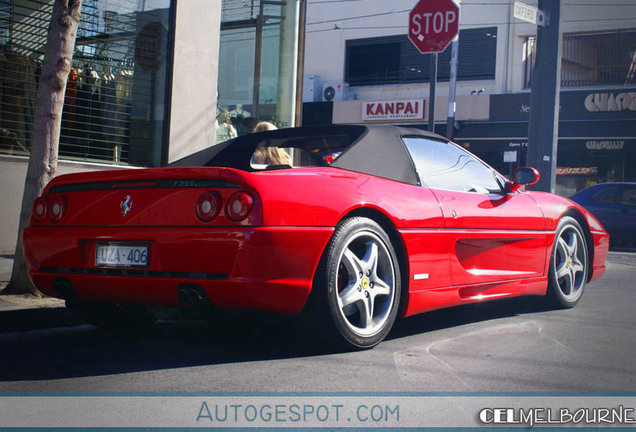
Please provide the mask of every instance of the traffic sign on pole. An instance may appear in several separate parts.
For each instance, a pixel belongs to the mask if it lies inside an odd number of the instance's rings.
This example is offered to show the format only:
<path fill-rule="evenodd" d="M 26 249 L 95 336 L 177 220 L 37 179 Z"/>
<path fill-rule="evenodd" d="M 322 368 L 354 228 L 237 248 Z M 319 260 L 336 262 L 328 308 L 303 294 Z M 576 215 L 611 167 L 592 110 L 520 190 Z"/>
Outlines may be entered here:
<path fill-rule="evenodd" d="M 547 23 L 546 14 L 542 11 L 537 8 L 523 3 L 515 0 L 514 5 L 514 11 L 513 15 L 514 17 L 522 20 L 542 27 L 546 27 Z"/>
<path fill-rule="evenodd" d="M 459 5 L 452 0 L 420 0 L 411 11 L 409 15 L 409 22 L 408 37 L 421 53 L 434 53 L 444 51 L 453 39 L 458 34 L 459 26 Z"/>
<path fill-rule="evenodd" d="M 437 53 L 444 51 L 454 38 L 458 35 L 459 27 L 459 5 L 453 0 L 420 0 L 409 13 L 408 37 L 421 54 L 431 54 L 431 65 L 428 108 L 429 112 L 429 130 L 434 132 L 435 90 L 437 75 Z"/>

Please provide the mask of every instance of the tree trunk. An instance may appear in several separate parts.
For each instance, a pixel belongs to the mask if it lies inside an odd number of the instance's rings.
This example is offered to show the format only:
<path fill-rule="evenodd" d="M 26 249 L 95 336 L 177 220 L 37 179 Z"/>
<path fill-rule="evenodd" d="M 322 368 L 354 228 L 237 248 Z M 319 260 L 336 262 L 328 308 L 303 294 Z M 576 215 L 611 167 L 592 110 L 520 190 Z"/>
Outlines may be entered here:
<path fill-rule="evenodd" d="M 29 280 L 22 248 L 22 231 L 28 224 L 31 214 L 33 201 L 41 194 L 45 186 L 55 175 L 57 167 L 59 141 L 63 106 L 67 81 L 71 68 L 76 36 L 80 18 L 81 0 L 55 0 L 48 35 L 44 59 L 39 82 L 30 156 L 25 183 L 11 280 L 4 293 L 28 293 L 39 295 L 39 293 Z"/>

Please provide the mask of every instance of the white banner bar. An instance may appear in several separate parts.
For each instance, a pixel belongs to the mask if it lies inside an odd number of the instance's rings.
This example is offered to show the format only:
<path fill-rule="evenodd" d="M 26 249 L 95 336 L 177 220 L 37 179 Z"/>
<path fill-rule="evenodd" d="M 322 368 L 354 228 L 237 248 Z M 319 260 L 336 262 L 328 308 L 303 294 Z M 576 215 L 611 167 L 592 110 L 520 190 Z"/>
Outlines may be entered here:
<path fill-rule="evenodd" d="M 531 396 L 413 395 L 361 394 L 348 395 L 182 395 L 151 396 L 139 395 L 55 395 L 0 395 L 0 416 L 2 428 L 37 428 L 43 430 L 49 428 L 211 428 L 301 428 L 338 429 L 357 428 L 374 429 L 425 428 L 534 427 L 624 427 L 636 428 L 636 396 L 555 396 L 547 395 Z"/>

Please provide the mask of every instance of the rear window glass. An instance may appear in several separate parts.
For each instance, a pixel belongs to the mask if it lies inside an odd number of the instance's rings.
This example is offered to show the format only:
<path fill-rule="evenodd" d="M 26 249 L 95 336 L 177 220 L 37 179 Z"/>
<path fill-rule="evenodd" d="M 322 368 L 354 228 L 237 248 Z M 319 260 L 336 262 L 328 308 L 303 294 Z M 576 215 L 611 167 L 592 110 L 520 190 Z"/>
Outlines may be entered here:
<path fill-rule="evenodd" d="M 250 168 L 254 170 L 276 169 L 325 166 L 330 165 L 350 144 L 348 136 L 325 136 L 321 137 L 298 137 L 291 139 L 268 139 L 261 142 L 254 151 L 250 160 Z"/>
<path fill-rule="evenodd" d="M 359 138 L 362 129 L 355 129 L 350 133 L 294 135 L 291 130 L 282 130 L 250 134 L 212 146 L 168 165 L 172 167 L 187 166 L 214 166 L 234 168 L 251 171 L 274 169 L 286 169 L 302 167 L 313 167 L 328 166 L 332 163 Z"/>

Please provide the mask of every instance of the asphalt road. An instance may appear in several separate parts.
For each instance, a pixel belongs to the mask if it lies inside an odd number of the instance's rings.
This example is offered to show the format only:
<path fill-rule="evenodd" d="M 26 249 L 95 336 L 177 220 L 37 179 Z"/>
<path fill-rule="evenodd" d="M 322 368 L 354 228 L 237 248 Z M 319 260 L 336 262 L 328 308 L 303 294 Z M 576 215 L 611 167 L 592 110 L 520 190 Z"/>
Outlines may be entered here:
<path fill-rule="evenodd" d="M 577 307 L 570 310 L 546 310 L 525 298 L 462 307 L 426 314 L 401 321 L 386 341 L 371 351 L 342 353 L 311 339 L 293 319 L 267 316 L 228 316 L 213 323 L 195 322 L 163 322 L 142 333 L 124 336 L 113 335 L 90 326 L 84 325 L 0 334 L 0 392 L 301 392 L 314 391 L 513 392 L 636 392 L 636 316 L 634 312 L 636 268 L 634 261 L 617 258 L 609 263 L 607 273 L 602 279 L 587 286 L 585 295 Z"/>

